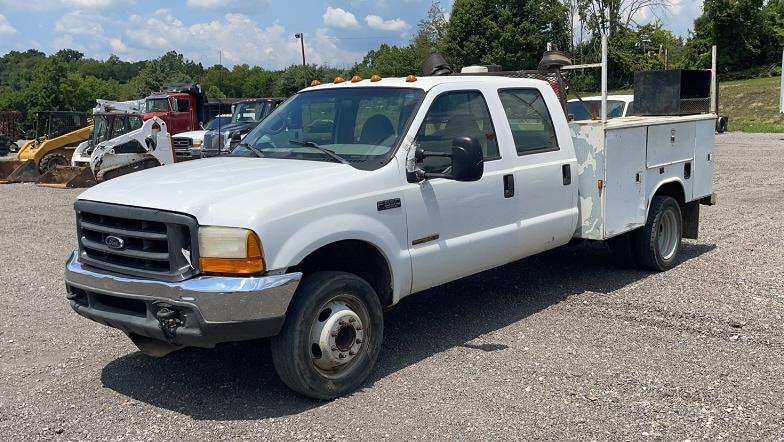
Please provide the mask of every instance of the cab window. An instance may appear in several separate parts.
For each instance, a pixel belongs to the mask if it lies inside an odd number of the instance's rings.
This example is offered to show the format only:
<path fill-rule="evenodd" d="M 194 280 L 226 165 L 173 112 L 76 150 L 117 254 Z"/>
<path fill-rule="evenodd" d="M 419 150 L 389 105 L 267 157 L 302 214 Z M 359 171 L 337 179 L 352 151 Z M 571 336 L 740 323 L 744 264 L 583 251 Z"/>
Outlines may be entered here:
<path fill-rule="evenodd" d="M 111 139 L 123 135 L 126 131 L 124 125 L 124 119 L 120 116 L 116 116 L 113 118 L 112 133 Z"/>
<path fill-rule="evenodd" d="M 138 116 L 130 116 L 129 119 L 129 128 L 131 131 L 134 130 L 141 128 L 143 123 L 142 122 L 141 118 Z"/>
<path fill-rule="evenodd" d="M 188 112 L 189 110 L 189 101 L 186 99 L 177 99 L 177 112 Z"/>
<path fill-rule="evenodd" d="M 485 161 L 491 161 L 501 158 L 496 138 L 496 134 L 487 105 L 480 91 L 461 91 L 443 94 L 434 100 L 417 135 L 416 141 L 421 148 L 427 151 L 451 152 L 453 140 L 458 137 L 468 137 L 476 139 L 482 147 Z M 445 171 L 451 164 L 450 158 L 438 157 L 428 157 L 423 160 L 421 167 L 425 172 L 438 173 Z"/>
<path fill-rule="evenodd" d="M 559 150 L 556 133 L 548 109 L 540 92 L 535 89 L 510 89 L 499 91 L 499 95 L 509 123 L 518 155 L 524 155 Z"/>

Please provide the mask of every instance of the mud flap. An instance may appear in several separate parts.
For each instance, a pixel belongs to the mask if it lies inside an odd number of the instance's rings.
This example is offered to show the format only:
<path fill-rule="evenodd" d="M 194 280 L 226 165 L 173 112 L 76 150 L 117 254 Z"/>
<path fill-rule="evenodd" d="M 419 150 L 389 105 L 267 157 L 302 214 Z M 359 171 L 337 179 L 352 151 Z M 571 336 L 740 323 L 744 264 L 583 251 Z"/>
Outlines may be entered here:
<path fill-rule="evenodd" d="M 128 334 L 128 336 L 141 352 L 149 356 L 156 357 L 162 357 L 173 352 L 187 347 L 187 346 L 171 344 L 166 342 L 134 334 Z"/>
<path fill-rule="evenodd" d="M 16 183 L 35 182 L 41 177 L 38 167 L 34 160 L 16 161 L 6 161 L 0 162 L 0 184 Z"/>
<path fill-rule="evenodd" d="M 79 188 L 90 187 L 96 184 L 96 181 L 92 171 L 89 167 L 66 166 L 56 166 L 45 173 L 36 183 L 38 186 L 58 188 Z"/>
<path fill-rule="evenodd" d="M 683 238 L 690 239 L 698 239 L 699 225 L 700 203 L 699 201 L 693 201 L 682 206 L 683 232 Z"/>

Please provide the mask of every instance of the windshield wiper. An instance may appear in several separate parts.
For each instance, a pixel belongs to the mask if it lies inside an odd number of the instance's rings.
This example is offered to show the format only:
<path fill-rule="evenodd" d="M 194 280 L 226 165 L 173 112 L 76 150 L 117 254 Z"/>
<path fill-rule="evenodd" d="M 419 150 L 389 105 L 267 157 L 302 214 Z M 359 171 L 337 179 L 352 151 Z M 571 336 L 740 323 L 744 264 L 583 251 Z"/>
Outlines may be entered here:
<path fill-rule="evenodd" d="M 289 140 L 290 143 L 298 145 L 303 147 L 307 147 L 312 148 L 318 150 L 333 159 L 343 164 L 349 164 L 347 161 L 333 151 L 320 146 L 317 144 L 309 141 Z"/>
<path fill-rule="evenodd" d="M 240 143 L 236 146 L 239 147 L 243 147 L 247 148 L 251 151 L 259 158 L 264 158 L 264 155 L 262 151 L 255 147 L 247 143 Z"/>

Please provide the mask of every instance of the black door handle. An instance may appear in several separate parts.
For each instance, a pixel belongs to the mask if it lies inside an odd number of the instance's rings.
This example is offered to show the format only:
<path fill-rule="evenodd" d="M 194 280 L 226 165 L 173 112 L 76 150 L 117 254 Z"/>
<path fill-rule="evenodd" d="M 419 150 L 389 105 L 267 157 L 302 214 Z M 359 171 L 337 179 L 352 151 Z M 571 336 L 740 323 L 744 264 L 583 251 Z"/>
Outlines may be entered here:
<path fill-rule="evenodd" d="M 563 185 L 570 185 L 572 181 L 570 166 L 569 164 L 566 164 L 562 166 Z"/>
<path fill-rule="evenodd" d="M 504 198 L 511 198 L 515 195 L 514 176 L 512 174 L 503 176 L 504 188 Z"/>

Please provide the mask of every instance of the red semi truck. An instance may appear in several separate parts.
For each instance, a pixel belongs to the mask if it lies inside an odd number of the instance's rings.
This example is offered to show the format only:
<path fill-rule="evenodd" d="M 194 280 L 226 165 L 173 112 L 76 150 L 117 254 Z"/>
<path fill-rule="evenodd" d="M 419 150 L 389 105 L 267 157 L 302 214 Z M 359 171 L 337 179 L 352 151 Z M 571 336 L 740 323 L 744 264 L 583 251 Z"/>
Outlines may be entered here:
<path fill-rule="evenodd" d="M 162 119 L 166 124 L 171 135 L 200 129 L 202 124 L 206 124 L 211 118 L 222 113 L 231 113 L 232 102 L 236 100 L 217 100 L 209 103 L 208 97 L 203 93 L 199 84 L 171 84 L 166 86 L 163 91 L 154 93 L 146 98 L 144 120 L 148 120 L 154 117 Z"/>

